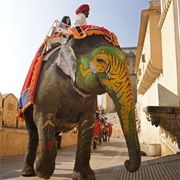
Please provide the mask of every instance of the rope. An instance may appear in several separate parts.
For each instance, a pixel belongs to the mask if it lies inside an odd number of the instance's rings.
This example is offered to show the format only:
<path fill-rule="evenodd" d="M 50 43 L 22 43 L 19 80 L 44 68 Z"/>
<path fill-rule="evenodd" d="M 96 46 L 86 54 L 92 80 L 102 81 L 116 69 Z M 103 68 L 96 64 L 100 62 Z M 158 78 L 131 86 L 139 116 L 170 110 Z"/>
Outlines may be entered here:
<path fill-rule="evenodd" d="M 47 36 L 50 32 L 53 26 L 56 21 L 54 21 L 52 25 L 47 34 Z"/>

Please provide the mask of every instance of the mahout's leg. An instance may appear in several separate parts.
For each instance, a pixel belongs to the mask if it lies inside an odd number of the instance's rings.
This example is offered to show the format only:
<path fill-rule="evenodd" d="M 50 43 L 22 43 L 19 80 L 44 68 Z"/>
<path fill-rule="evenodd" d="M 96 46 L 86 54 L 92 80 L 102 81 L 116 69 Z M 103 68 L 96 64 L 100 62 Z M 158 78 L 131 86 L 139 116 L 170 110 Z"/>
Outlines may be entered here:
<path fill-rule="evenodd" d="M 93 131 L 95 126 L 94 117 L 91 118 L 91 119 L 80 122 L 78 128 L 78 140 L 76 157 L 74 171 L 73 176 L 73 180 L 95 180 L 95 174 L 93 170 L 91 168 L 89 162 L 90 161 L 91 145 L 93 135 Z"/>
<path fill-rule="evenodd" d="M 36 126 L 33 120 L 33 107 L 32 105 L 28 107 L 29 108 L 25 110 L 24 114 L 25 118 L 26 126 L 28 133 L 28 142 L 27 151 L 24 159 L 24 163 L 21 172 L 22 176 L 31 176 L 35 175 L 34 168 L 34 162 L 36 157 L 36 153 L 38 144 L 38 134 Z"/>
<path fill-rule="evenodd" d="M 39 138 L 40 151 L 38 157 L 36 158 L 35 165 L 36 163 L 35 171 L 39 178 L 49 179 L 53 173 L 55 168 L 55 159 L 57 154 L 57 150 L 55 132 L 55 119 L 53 115 L 54 114 L 47 114 L 44 118 L 41 114 L 41 117 L 39 117 L 39 122 L 38 126 L 39 126 L 38 130 Z"/>

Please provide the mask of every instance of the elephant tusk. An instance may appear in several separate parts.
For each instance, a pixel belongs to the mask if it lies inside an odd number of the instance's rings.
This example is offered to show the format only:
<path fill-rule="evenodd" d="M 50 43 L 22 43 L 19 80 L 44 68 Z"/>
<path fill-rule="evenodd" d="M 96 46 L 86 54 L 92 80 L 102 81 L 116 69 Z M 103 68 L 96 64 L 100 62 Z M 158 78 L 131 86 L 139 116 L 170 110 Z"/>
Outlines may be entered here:
<path fill-rule="evenodd" d="M 95 67 L 93 63 L 91 61 L 90 66 L 90 68 L 92 72 L 92 73 L 96 73 L 97 72 Z"/>
<path fill-rule="evenodd" d="M 110 73 L 110 64 L 106 70 L 106 73 L 108 76 L 110 80 L 109 71 Z"/>

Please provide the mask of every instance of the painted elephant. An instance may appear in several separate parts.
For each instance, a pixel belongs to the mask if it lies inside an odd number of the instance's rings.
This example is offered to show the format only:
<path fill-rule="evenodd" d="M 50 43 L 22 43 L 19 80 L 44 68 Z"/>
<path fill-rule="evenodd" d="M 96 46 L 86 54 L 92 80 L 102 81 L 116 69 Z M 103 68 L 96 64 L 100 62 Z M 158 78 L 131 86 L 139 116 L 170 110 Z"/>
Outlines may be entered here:
<path fill-rule="evenodd" d="M 117 44 L 116 46 L 106 39 L 104 35 L 92 33 L 92 34 L 82 39 L 78 39 L 71 35 L 69 37 L 66 44 L 62 45 L 60 50 L 56 51 L 50 56 L 48 61 L 43 65 L 41 71 L 34 100 L 34 104 L 29 106 L 24 113 L 25 121 L 29 136 L 27 152 L 25 156 L 22 172 L 22 176 L 30 176 L 36 173 L 39 178 L 49 179 L 53 173 L 55 168 L 55 161 L 57 153 L 56 140 L 55 133 L 59 131 L 69 131 L 78 124 L 78 135 L 77 150 L 73 175 L 73 180 L 82 179 L 91 180 L 95 179 L 95 173 L 91 168 L 89 163 L 90 159 L 91 147 L 95 118 L 97 94 L 98 95 L 108 92 L 114 103 L 122 126 L 128 149 L 130 159 L 125 162 L 125 166 L 128 171 L 133 172 L 137 171 L 140 166 L 141 160 L 140 149 L 138 137 L 136 130 L 133 94 L 128 72 L 125 55 Z M 41 150 L 36 158 L 36 153 L 38 142 Z"/>
<path fill-rule="evenodd" d="M 100 145 L 101 144 L 101 140 L 103 137 L 104 119 L 103 121 L 102 115 L 101 117 L 97 111 L 96 113 L 95 126 L 93 134 L 93 149 L 97 149 L 97 145 Z"/>
<path fill-rule="evenodd" d="M 99 133 L 99 137 L 98 141 L 99 139 L 99 144 L 97 145 L 101 145 L 102 141 L 104 141 L 104 118 L 102 115 L 100 118 L 100 128 Z"/>
<path fill-rule="evenodd" d="M 103 133 L 103 141 L 108 142 L 106 141 L 110 141 L 110 138 L 112 134 L 112 124 L 106 121 L 104 121 L 104 126 L 102 131 Z"/>

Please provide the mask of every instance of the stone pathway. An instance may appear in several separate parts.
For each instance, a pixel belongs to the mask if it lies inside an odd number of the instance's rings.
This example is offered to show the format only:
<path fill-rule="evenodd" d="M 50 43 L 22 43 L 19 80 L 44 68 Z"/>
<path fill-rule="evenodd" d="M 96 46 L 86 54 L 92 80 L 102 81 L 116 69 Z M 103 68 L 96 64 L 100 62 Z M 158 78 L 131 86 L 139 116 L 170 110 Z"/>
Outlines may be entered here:
<path fill-rule="evenodd" d="M 90 163 L 93 170 L 95 171 L 97 180 L 120 180 L 118 179 L 125 180 L 154 180 L 158 179 L 159 180 L 180 180 L 180 155 L 175 155 L 163 157 L 153 157 L 143 156 L 142 159 L 141 168 L 135 173 L 130 173 L 126 171 L 124 165 L 124 161 L 128 159 L 128 154 L 126 144 L 123 138 L 111 138 L 111 142 L 103 142 L 101 146 L 98 146 L 97 150 L 92 150 Z M 75 146 L 71 147 L 65 148 L 58 150 L 58 154 L 56 160 L 56 167 L 53 175 L 49 180 L 71 180 L 71 176 L 72 176 L 75 158 L 76 148 Z M 0 158 L 0 180 L 39 180 L 38 176 L 30 177 L 23 177 L 20 175 L 20 171 L 23 161 L 24 156 L 17 156 L 13 157 L 4 157 Z M 141 144 L 141 150 L 147 152 L 148 148 L 146 145 Z"/>

